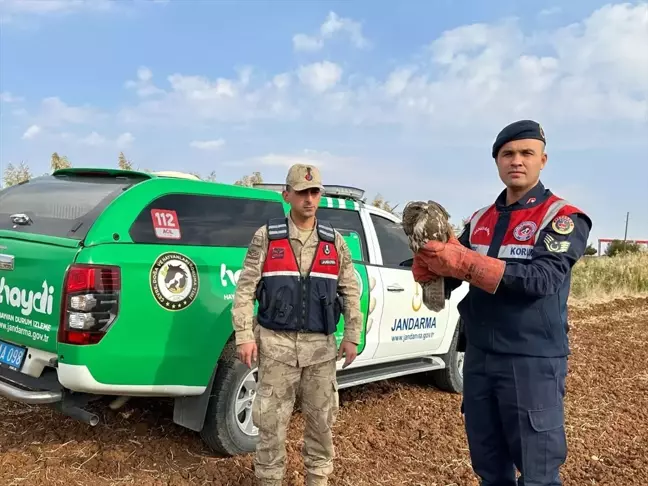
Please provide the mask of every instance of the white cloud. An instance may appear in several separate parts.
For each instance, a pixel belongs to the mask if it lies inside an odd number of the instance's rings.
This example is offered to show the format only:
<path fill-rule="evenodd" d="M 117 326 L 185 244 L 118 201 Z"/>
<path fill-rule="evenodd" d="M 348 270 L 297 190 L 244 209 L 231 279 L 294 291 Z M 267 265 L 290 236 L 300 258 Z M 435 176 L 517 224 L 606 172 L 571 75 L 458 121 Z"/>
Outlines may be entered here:
<path fill-rule="evenodd" d="M 22 18 L 39 16 L 44 18 L 56 15 L 67 15 L 85 12 L 101 13 L 108 12 L 129 12 L 133 11 L 133 7 L 168 3 L 168 0 L 132 0 L 129 2 L 125 2 L 113 0 L 0 0 L 0 24 L 12 22 Z"/>
<path fill-rule="evenodd" d="M 114 2 L 110 0 L 0 0 L 0 23 L 8 23 L 13 21 L 22 16 L 39 16 L 68 14 L 83 11 L 107 11 L 115 9 L 119 2 Z"/>
<path fill-rule="evenodd" d="M 76 107 L 68 105 L 57 97 L 49 97 L 42 100 L 40 112 L 34 117 L 38 124 L 44 126 L 59 126 L 67 124 L 87 124 L 102 117 L 99 111 L 89 106 L 84 106 Z"/>
<path fill-rule="evenodd" d="M 130 80 L 125 83 L 125 88 L 134 89 L 139 97 L 145 97 L 163 93 L 164 91 L 155 86 L 152 81 L 153 76 L 152 71 L 148 68 L 142 65 L 137 72 L 137 80 Z"/>
<path fill-rule="evenodd" d="M 211 79 L 204 76 L 175 73 L 167 77 L 169 86 L 160 96 L 122 110 L 120 119 L 129 123 L 182 124 L 221 122 L 248 122 L 253 120 L 310 121 L 337 125 L 393 125 L 423 130 L 430 139 L 451 143 L 453 139 L 465 142 L 465 127 L 470 126 L 472 133 L 491 136 L 502 125 L 518 118 L 537 118 L 553 133 L 568 133 L 560 128 L 585 127 L 583 137 L 594 141 L 608 138 L 586 136 L 585 131 L 598 128 L 600 133 L 623 126 L 636 127 L 648 119 L 648 50 L 641 47 L 648 44 L 648 8 L 645 3 L 634 6 L 626 4 L 604 6 L 580 22 L 547 32 L 524 32 L 517 21 L 508 19 L 498 23 L 464 25 L 444 32 L 413 57 L 419 61 L 396 65 L 382 80 L 343 71 L 339 64 L 326 60 L 264 77 L 258 72 L 252 78 L 248 69 L 236 76 Z M 330 16 L 323 31 L 330 34 L 345 30 L 349 24 L 335 16 Z M 149 72 L 140 72 L 139 79 L 150 81 Z"/>
<path fill-rule="evenodd" d="M 315 63 L 298 68 L 298 76 L 301 82 L 317 93 L 321 93 L 334 87 L 340 80 L 342 76 L 342 70 L 340 66 L 329 61 L 322 61 L 324 62 Z"/>
<path fill-rule="evenodd" d="M 316 51 L 321 49 L 324 45 L 325 41 L 332 38 L 337 35 L 342 34 L 347 35 L 351 42 L 356 48 L 363 49 L 368 47 L 372 44 L 362 35 L 362 25 L 358 22 L 348 18 L 342 18 L 334 12 L 329 12 L 328 16 L 321 26 L 317 35 L 309 35 L 301 33 L 293 35 L 293 46 L 296 51 Z"/>
<path fill-rule="evenodd" d="M 8 92 L 1 92 L 0 95 L 0 102 L 7 103 L 17 103 L 23 101 L 23 98 L 12 95 L 12 93 Z"/>
<path fill-rule="evenodd" d="M 24 139 L 32 139 L 41 132 L 42 128 L 37 125 L 31 125 L 24 133 L 22 137 Z"/>
<path fill-rule="evenodd" d="M 87 136 L 80 139 L 79 142 L 84 145 L 95 146 L 100 146 L 106 143 L 106 137 L 99 135 L 95 130 Z"/>
<path fill-rule="evenodd" d="M 128 147 L 134 142 L 135 138 L 130 132 L 125 132 L 127 133 L 123 133 L 117 137 L 116 144 L 118 148 L 126 148 Z"/>
<path fill-rule="evenodd" d="M 293 45 L 295 50 L 300 51 L 317 51 L 323 47 L 323 41 L 315 37 L 309 36 L 305 34 L 295 34 L 293 37 Z"/>
<path fill-rule="evenodd" d="M 223 165 L 228 166 L 236 166 L 269 167 L 288 168 L 294 164 L 300 163 L 313 165 L 330 170 L 334 168 L 347 168 L 352 164 L 356 164 L 360 161 L 352 157 L 345 157 L 333 154 L 327 151 L 321 151 L 310 149 L 304 149 L 303 151 L 295 153 L 269 153 L 261 156 L 253 157 L 243 160 L 224 162 Z"/>
<path fill-rule="evenodd" d="M 218 140 L 197 141 L 193 141 L 190 143 L 190 147 L 195 148 L 202 150 L 215 150 L 221 148 L 226 142 L 222 139 L 216 139 Z"/>
<path fill-rule="evenodd" d="M 540 16 L 547 16 L 556 15 L 562 12 L 562 7 L 558 6 L 553 6 L 555 7 L 549 7 L 542 10 L 539 13 Z"/>

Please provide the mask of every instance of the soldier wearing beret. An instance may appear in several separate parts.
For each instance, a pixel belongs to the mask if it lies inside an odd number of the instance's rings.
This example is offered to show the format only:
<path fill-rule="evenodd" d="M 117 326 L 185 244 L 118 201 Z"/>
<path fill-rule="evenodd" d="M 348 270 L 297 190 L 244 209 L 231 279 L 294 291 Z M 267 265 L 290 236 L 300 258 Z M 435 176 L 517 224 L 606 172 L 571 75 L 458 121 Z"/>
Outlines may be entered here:
<path fill-rule="evenodd" d="M 459 238 L 452 239 L 447 243 L 431 242 L 414 257 L 413 271 L 415 279 L 422 283 L 434 276 L 444 276 L 448 293 L 465 281 L 470 282 L 469 292 L 459 305 L 462 322 L 461 349 L 465 350 L 463 410 L 472 465 L 483 486 L 514 486 L 561 486 L 559 470 L 566 459 L 567 447 L 564 423 L 564 400 L 569 350 L 567 312 L 567 300 L 570 289 L 571 269 L 584 253 L 592 222 L 584 212 L 547 189 L 540 180 L 540 173 L 547 161 L 545 132 L 536 121 L 522 120 L 506 126 L 497 136 L 491 151 L 500 177 L 506 187 L 494 201 L 473 214 Z M 520 481 L 516 481 L 516 468 L 521 472 Z"/>

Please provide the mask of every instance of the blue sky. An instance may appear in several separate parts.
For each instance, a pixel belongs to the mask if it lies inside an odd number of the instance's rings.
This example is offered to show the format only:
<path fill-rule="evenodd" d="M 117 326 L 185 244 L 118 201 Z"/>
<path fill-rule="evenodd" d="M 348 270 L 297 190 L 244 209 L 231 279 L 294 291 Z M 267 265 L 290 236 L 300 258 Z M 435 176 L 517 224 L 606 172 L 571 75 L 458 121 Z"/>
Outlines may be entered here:
<path fill-rule="evenodd" d="M 549 161 L 541 179 L 550 189 L 586 210 L 595 221 L 591 239 L 623 236 L 626 211 L 631 211 L 628 238 L 648 239 L 648 6 L 645 2 L 551 1 L 361 1 L 89 0 L 0 0 L 0 166 L 25 161 L 36 175 L 47 171 L 52 151 L 67 155 L 74 166 L 115 166 L 120 149 L 136 166 L 153 170 L 179 170 L 181 164 L 205 176 L 214 170 L 219 181 L 229 183 L 258 169 L 267 182 L 283 182 L 288 165 L 303 160 L 319 165 L 326 183 L 355 185 L 403 206 L 410 199 L 433 199 L 445 204 L 456 221 L 492 201 L 502 188 L 489 150 L 499 129 L 516 119 L 535 118 L 547 132 Z"/>

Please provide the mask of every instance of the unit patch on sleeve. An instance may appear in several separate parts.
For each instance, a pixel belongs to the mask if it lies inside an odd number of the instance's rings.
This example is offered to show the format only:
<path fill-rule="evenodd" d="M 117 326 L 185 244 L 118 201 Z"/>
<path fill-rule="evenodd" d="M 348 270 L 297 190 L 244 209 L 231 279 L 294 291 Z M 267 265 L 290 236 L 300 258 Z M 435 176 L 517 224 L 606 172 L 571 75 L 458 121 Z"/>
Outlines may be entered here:
<path fill-rule="evenodd" d="M 571 243 L 567 241 L 559 241 L 552 237 L 551 235 L 547 234 L 544 239 L 545 246 L 549 252 L 561 253 L 566 252 L 569 248 Z"/>
<path fill-rule="evenodd" d="M 150 283 L 152 291 L 158 303 L 167 310 L 175 311 L 187 308 L 196 298 L 199 287 L 199 279 L 196 264 L 186 256 L 176 252 L 169 252 L 161 255 L 157 258 L 150 271 Z"/>
<path fill-rule="evenodd" d="M 557 216 L 552 222 L 552 227 L 555 232 L 562 235 L 566 235 L 571 233 L 574 228 L 574 223 L 572 219 L 568 216 Z"/>
<path fill-rule="evenodd" d="M 527 241 L 532 238 L 535 233 L 537 229 L 537 225 L 532 221 L 525 221 L 517 225 L 513 231 L 513 235 L 516 240 L 521 241 Z"/>

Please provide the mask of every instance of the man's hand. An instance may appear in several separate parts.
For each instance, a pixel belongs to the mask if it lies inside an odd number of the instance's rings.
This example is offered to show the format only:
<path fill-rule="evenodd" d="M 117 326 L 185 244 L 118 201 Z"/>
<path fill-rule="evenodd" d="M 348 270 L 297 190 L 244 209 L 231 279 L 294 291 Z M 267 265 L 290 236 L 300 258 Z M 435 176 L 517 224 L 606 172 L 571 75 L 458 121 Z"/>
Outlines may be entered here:
<path fill-rule="evenodd" d="M 428 242 L 419 252 L 422 264 L 427 267 L 430 273 L 445 277 L 451 277 L 468 282 L 475 286 L 492 294 L 497 290 L 505 269 L 505 262 L 499 259 L 480 254 L 463 246 L 454 236 L 446 243 L 432 241 Z"/>
<path fill-rule="evenodd" d="M 252 368 L 252 363 L 257 360 L 257 346 L 256 342 L 249 342 L 237 346 L 237 356 L 240 361 L 246 364 L 248 368 Z"/>
<path fill-rule="evenodd" d="M 349 341 L 343 340 L 340 345 L 338 353 L 338 360 L 342 359 L 343 355 L 346 358 L 342 368 L 345 368 L 352 363 L 355 359 L 357 355 L 357 345 Z"/>
<path fill-rule="evenodd" d="M 412 269 L 413 276 L 415 281 L 422 284 L 431 281 L 436 280 L 439 276 L 430 270 L 430 269 L 419 253 L 414 255 Z"/>

